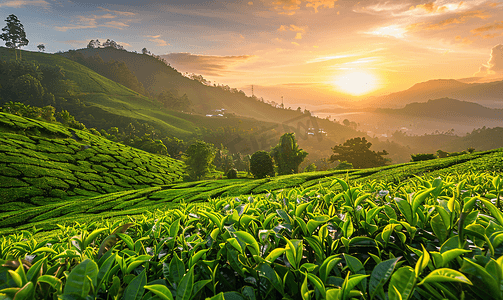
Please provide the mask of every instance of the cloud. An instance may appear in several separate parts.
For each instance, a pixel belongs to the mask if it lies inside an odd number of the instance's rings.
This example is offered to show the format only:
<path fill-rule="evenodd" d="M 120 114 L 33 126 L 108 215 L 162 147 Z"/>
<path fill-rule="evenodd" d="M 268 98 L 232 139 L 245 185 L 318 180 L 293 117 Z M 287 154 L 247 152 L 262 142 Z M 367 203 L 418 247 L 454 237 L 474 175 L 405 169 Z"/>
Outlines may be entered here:
<path fill-rule="evenodd" d="M 113 21 L 108 21 L 110 22 L 106 22 L 102 25 L 105 27 L 109 27 L 119 29 L 123 29 L 125 27 L 129 27 L 129 25 L 123 22 Z"/>
<path fill-rule="evenodd" d="M 296 42 L 291 42 L 291 44 L 298 46 L 299 46 L 301 45 Z"/>
<path fill-rule="evenodd" d="M 290 30 L 291 31 L 305 33 L 305 29 L 304 28 L 291 24 L 293 25 L 287 26 L 289 25 L 282 25 L 276 30 L 279 31 L 286 31 Z"/>
<path fill-rule="evenodd" d="M 302 39 L 302 33 L 298 32 L 295 37 L 295 39 Z"/>
<path fill-rule="evenodd" d="M 460 44 L 468 45 L 473 43 L 473 41 L 468 38 L 463 38 L 459 35 L 455 37 L 455 41 L 462 43 Z"/>
<path fill-rule="evenodd" d="M 409 31 L 408 28 L 404 28 L 398 25 L 388 25 L 390 26 L 385 26 L 376 28 L 368 32 L 364 32 L 367 34 L 380 36 L 387 37 L 402 38 L 404 37 L 406 32 Z"/>
<path fill-rule="evenodd" d="M 103 22 L 107 19 L 114 19 L 120 16 L 130 16 L 135 15 L 134 13 L 124 12 L 106 9 L 101 7 L 97 7 L 107 13 L 100 15 L 95 14 L 88 16 L 77 16 L 75 21 L 70 24 L 62 26 L 55 26 L 55 30 L 62 31 L 64 32 L 68 30 L 79 29 L 86 29 L 102 27 L 106 27 L 119 29 L 123 29 L 130 26 L 126 23 L 132 21 L 127 19 L 110 21 Z M 100 23 L 97 21 L 101 20 Z"/>
<path fill-rule="evenodd" d="M 224 56 L 202 55 L 187 53 L 172 53 L 161 56 L 164 58 L 174 67 L 185 72 L 214 76 L 222 76 L 230 71 L 229 69 L 245 62 L 253 58 L 254 56 L 247 55 L 233 56 Z"/>
<path fill-rule="evenodd" d="M 262 0 L 265 4 L 271 7 L 280 14 L 291 15 L 295 15 L 296 11 L 301 9 L 303 7 L 310 8 L 314 9 L 314 12 L 317 13 L 319 8 L 334 8 L 337 0 Z"/>
<path fill-rule="evenodd" d="M 435 13 L 439 12 L 440 13 L 448 10 L 447 6 L 439 6 L 437 5 L 433 2 L 428 2 L 430 3 L 421 4 L 414 7 L 415 6 L 410 7 L 409 11 L 410 10 L 418 9 L 422 9 L 429 13 Z"/>
<path fill-rule="evenodd" d="M 498 44 L 491 49 L 490 57 L 487 64 L 481 66 L 478 72 L 473 75 L 475 76 L 481 76 L 490 77 L 494 76 L 503 75 L 503 44 Z"/>
<path fill-rule="evenodd" d="M 423 22 L 411 24 L 407 28 L 408 31 L 431 30 L 441 30 L 452 27 L 452 25 L 463 24 L 467 22 L 468 20 L 476 18 L 485 19 L 489 18 L 492 16 L 480 10 L 470 11 L 462 13 L 459 13 L 454 17 L 449 18 L 444 20 L 437 23 L 429 23 Z"/>
<path fill-rule="evenodd" d="M 400 11 L 402 11 L 411 5 L 402 1 L 398 1 L 395 3 L 392 1 L 387 1 L 385 2 L 380 2 L 366 6 L 362 6 L 362 4 L 358 3 L 353 10 L 354 12 L 361 13 L 372 14 L 372 15 L 384 13 L 382 14 L 388 14 Z"/>
<path fill-rule="evenodd" d="M 137 14 L 135 13 L 123 11 L 112 10 L 101 7 L 97 7 L 103 11 L 114 13 L 114 14 L 122 16 L 133 16 Z"/>
<path fill-rule="evenodd" d="M 491 24 L 487 24 L 483 26 L 474 29 L 469 32 L 473 33 L 475 35 L 481 36 L 484 38 L 491 38 L 500 35 L 499 33 L 486 34 L 484 35 L 487 31 L 492 31 L 497 30 L 495 31 L 503 30 L 503 21 L 499 21 L 501 22 L 495 22 Z"/>
<path fill-rule="evenodd" d="M 12 1 L 8 1 L 0 3 L 0 8 L 3 7 L 7 7 L 18 8 L 20 7 L 32 5 L 37 6 L 42 6 L 46 8 L 50 6 L 51 5 L 47 2 L 43 0 L 10 0 Z"/>
<path fill-rule="evenodd" d="M 165 41 L 166 40 L 160 39 L 161 35 L 150 35 L 152 36 L 147 35 L 146 37 L 151 38 L 147 40 L 158 44 L 156 45 L 161 47 L 171 45 Z"/>

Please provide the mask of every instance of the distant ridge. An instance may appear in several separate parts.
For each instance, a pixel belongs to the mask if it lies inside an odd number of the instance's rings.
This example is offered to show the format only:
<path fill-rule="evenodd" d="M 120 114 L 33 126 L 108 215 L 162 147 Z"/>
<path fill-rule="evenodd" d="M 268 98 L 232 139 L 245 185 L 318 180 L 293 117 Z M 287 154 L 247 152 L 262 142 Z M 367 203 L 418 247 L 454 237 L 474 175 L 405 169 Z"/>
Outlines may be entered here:
<path fill-rule="evenodd" d="M 391 114 L 398 114 L 419 117 L 423 117 L 441 119 L 473 118 L 499 119 L 503 118 L 503 110 L 499 109 L 491 109 L 476 103 L 448 98 L 441 98 L 439 99 L 431 100 L 421 103 L 416 102 L 407 104 L 404 108 L 398 109 L 386 109 L 380 108 L 376 109 L 376 112 Z"/>
<path fill-rule="evenodd" d="M 452 79 L 437 79 L 415 84 L 410 88 L 406 90 L 376 97 L 370 97 L 360 103 L 360 105 L 384 108 L 400 108 L 407 104 L 415 102 L 425 102 L 431 99 L 446 98 L 452 98 L 460 100 L 473 102 L 494 108 L 503 107 L 503 81 L 498 81 L 486 83 L 467 83 Z"/>

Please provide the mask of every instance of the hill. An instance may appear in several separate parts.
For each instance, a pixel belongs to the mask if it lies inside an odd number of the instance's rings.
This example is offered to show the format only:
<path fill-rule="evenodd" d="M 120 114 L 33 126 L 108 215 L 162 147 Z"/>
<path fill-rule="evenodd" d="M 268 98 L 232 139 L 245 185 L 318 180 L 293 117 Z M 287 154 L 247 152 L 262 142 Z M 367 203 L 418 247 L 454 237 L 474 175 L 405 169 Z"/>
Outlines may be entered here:
<path fill-rule="evenodd" d="M 247 97 L 244 93 L 228 88 L 224 88 L 206 85 L 198 81 L 190 79 L 184 76 L 172 67 L 150 55 L 133 53 L 109 47 L 107 48 L 88 48 L 75 50 L 86 57 L 90 57 L 97 54 L 106 62 L 112 60 L 124 62 L 142 84 L 147 91 L 155 95 L 159 94 L 163 91 L 176 90 L 179 95 L 186 94 L 192 103 L 195 112 L 201 114 L 207 114 L 217 109 L 225 109 L 228 113 L 233 113 L 237 115 L 267 122 L 284 123 L 301 115 L 295 110 L 291 110 L 276 108 L 255 98 Z M 70 53 L 67 52 L 60 55 L 67 57 L 71 57 Z"/>
<path fill-rule="evenodd" d="M 501 171 L 503 167 L 503 149 L 494 150 L 421 162 L 414 162 L 369 169 L 313 172 L 259 179 L 210 180 L 194 182 L 180 182 L 182 164 L 172 159 L 151 154 L 112 142 L 84 131 L 69 129 L 62 126 L 0 113 L 0 177 L 0 196 L 1 200 L 0 215 L 0 234 L 33 227 L 49 230 L 56 228 L 55 217 L 59 224 L 75 221 L 89 221 L 104 218 L 124 217 L 177 206 L 185 202 L 204 202 L 221 197 L 246 197 L 253 195 L 275 193 L 297 187 L 308 188 L 328 188 L 335 177 L 354 183 L 365 184 L 381 180 L 401 183 L 422 174 L 437 176 L 459 172 Z"/>
<path fill-rule="evenodd" d="M 503 81 L 499 81 L 487 83 L 465 83 L 451 79 L 437 79 L 419 83 L 406 90 L 377 97 L 370 97 L 358 104 L 360 105 L 384 108 L 398 108 L 413 102 L 425 102 L 431 99 L 435 99 L 447 97 L 461 100 L 475 102 L 490 107 L 498 108 L 503 106 L 501 99 L 501 91 L 503 88 Z"/>
<path fill-rule="evenodd" d="M 126 190 L 139 189 L 181 181 L 183 174 L 183 163 L 168 157 L 155 155 L 108 140 L 81 130 L 67 128 L 63 126 L 30 119 L 0 112 L 0 211 L 4 212 L 2 219 L 13 212 L 60 202 L 70 197 L 77 198 L 101 195 Z"/>
<path fill-rule="evenodd" d="M 501 119 L 503 116 L 503 110 L 497 109 L 491 109 L 476 103 L 447 98 L 442 98 L 440 99 L 430 100 L 420 103 L 416 102 L 407 104 L 404 108 L 398 109 L 387 109 L 379 108 L 374 111 L 381 113 L 406 115 L 411 117 L 434 118 L 440 120 L 451 120 L 471 118 L 490 119 Z"/>

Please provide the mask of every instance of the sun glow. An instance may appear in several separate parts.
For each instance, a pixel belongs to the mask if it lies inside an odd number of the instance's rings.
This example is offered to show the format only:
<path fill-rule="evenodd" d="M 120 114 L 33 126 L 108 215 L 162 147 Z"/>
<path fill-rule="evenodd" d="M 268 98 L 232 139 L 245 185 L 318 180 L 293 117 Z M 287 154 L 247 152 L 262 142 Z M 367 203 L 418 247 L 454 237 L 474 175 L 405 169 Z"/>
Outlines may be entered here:
<path fill-rule="evenodd" d="M 363 71 L 348 71 L 348 72 L 337 77 L 333 83 L 334 83 L 338 90 L 349 94 L 354 96 L 358 96 L 366 94 L 378 88 L 378 79 L 373 74 Z"/>

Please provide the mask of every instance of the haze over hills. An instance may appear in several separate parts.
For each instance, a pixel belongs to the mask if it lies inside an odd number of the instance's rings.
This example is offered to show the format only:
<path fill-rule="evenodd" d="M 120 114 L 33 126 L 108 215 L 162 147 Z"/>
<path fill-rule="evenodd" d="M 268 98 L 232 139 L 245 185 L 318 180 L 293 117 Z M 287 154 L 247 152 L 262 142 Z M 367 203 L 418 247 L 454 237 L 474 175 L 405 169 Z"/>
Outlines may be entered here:
<path fill-rule="evenodd" d="M 407 104 L 404 108 L 398 109 L 391 109 L 379 108 L 375 110 L 375 112 L 391 114 L 395 114 L 406 115 L 414 117 L 433 118 L 443 120 L 450 120 L 472 118 L 497 119 L 503 118 L 503 109 L 494 109 L 488 108 L 477 103 L 447 98 L 439 98 L 441 99 L 429 100 L 426 102 L 416 102 Z"/>
<path fill-rule="evenodd" d="M 498 81 L 486 83 L 465 83 L 452 79 L 437 79 L 419 83 L 406 90 L 377 97 L 370 97 L 355 104 L 361 107 L 367 106 L 371 106 L 375 108 L 400 108 L 407 104 L 414 102 L 425 102 L 431 99 L 435 99 L 447 97 L 467 101 L 475 102 L 488 107 L 495 108 L 499 108 L 503 107 L 503 81 Z"/>
<path fill-rule="evenodd" d="M 97 54 L 106 62 L 110 60 L 123 61 L 131 71 L 138 79 L 149 93 L 157 95 L 164 91 L 176 90 L 179 95 L 186 94 L 188 98 L 192 103 L 194 112 L 201 114 L 211 114 L 214 110 L 223 108 L 229 113 L 235 113 L 236 115 L 253 118 L 261 121 L 281 123 L 300 116 L 296 111 L 275 108 L 268 104 L 246 96 L 245 94 L 236 90 L 232 92 L 219 87 L 209 86 L 195 80 L 190 79 L 184 76 L 176 70 L 157 59 L 153 59 L 150 55 L 146 55 L 123 51 L 112 48 L 86 48 L 75 50 L 87 57 Z M 68 52 L 62 55 L 68 57 Z"/>

